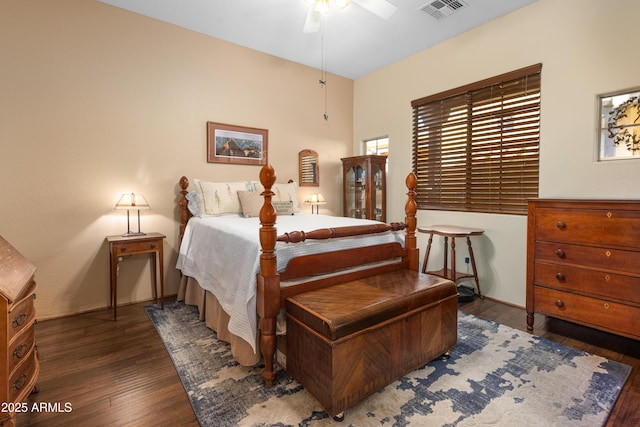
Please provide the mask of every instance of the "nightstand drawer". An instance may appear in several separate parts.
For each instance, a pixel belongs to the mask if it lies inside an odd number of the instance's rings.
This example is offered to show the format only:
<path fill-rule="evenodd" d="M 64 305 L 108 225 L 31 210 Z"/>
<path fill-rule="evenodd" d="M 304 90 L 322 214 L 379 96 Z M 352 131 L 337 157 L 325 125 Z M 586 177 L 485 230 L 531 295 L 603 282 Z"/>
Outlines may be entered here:
<path fill-rule="evenodd" d="M 146 253 L 150 251 L 158 250 L 162 244 L 162 240 L 152 240 L 154 241 L 131 242 L 113 243 L 113 253 L 116 255 L 123 255 L 141 253 Z"/>

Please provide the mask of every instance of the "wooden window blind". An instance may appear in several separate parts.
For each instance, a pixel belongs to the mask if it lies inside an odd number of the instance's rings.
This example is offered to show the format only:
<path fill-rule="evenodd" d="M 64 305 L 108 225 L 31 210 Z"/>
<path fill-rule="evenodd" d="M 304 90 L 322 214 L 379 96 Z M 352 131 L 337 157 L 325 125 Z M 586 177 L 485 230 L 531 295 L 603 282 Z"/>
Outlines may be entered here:
<path fill-rule="evenodd" d="M 441 93 L 412 101 L 413 115 L 413 169 L 418 179 L 416 202 L 419 209 L 449 210 L 509 214 L 527 214 L 527 199 L 538 197 L 540 124 L 540 98 L 541 64 L 532 66 Z"/>

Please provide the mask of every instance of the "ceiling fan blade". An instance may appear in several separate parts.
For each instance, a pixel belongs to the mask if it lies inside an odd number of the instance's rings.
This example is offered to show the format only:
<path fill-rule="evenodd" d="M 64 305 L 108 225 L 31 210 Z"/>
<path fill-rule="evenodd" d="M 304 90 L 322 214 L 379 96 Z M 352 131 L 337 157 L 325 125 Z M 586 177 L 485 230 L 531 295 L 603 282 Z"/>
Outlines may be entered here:
<path fill-rule="evenodd" d="M 309 9 L 303 30 L 304 33 L 311 33 L 318 32 L 320 28 L 321 20 L 321 15 L 313 11 L 313 6 L 310 6 Z"/>
<path fill-rule="evenodd" d="M 353 0 L 354 2 L 383 19 L 387 19 L 391 17 L 396 11 L 397 7 L 390 3 L 385 0 Z"/>

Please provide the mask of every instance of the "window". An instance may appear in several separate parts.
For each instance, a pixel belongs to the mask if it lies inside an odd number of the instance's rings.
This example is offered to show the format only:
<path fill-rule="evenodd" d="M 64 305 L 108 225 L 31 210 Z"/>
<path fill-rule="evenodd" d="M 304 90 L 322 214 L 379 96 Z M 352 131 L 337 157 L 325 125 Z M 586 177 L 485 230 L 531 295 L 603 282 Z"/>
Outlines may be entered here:
<path fill-rule="evenodd" d="M 640 90 L 636 90 L 608 95 L 599 96 L 600 106 L 600 123 L 599 138 L 600 142 L 599 161 L 607 160 L 640 158 Z"/>
<path fill-rule="evenodd" d="M 366 155 L 388 155 L 389 141 L 388 137 L 373 139 L 364 141 L 364 151 Z"/>
<path fill-rule="evenodd" d="M 413 168 L 418 180 L 416 201 L 419 209 L 431 209 L 510 214 L 527 214 L 527 198 L 538 197 L 539 155 L 539 129 L 541 64 L 519 70 L 424 98 L 412 101 L 413 115 Z"/>

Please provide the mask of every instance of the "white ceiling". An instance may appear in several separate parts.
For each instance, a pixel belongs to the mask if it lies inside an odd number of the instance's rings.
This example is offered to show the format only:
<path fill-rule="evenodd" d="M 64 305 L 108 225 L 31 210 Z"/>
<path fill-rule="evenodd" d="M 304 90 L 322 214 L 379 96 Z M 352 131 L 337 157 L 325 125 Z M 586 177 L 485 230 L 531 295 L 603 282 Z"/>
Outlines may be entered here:
<path fill-rule="evenodd" d="M 326 30 L 313 33 L 303 33 L 309 5 L 303 0 L 98 0 L 105 3 L 214 37 L 318 69 L 322 69 L 340 76 L 355 79 L 527 5 L 536 0 L 463 0 L 465 6 L 456 10 L 453 14 L 439 20 L 418 9 L 434 0 L 387 0 L 398 9 L 389 19 L 384 20 L 354 2 L 344 10 L 332 9 L 327 17 Z M 323 66 L 322 47 L 324 43 L 326 61 Z"/>

